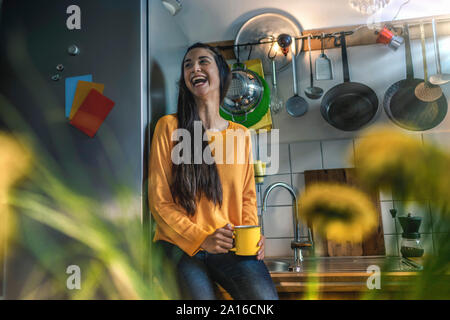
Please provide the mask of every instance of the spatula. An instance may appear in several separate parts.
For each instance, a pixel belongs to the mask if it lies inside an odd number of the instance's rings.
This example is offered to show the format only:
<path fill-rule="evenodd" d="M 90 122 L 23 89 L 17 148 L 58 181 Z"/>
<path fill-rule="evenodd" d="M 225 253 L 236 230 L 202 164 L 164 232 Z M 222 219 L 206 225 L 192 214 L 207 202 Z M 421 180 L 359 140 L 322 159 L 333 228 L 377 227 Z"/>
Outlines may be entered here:
<path fill-rule="evenodd" d="M 331 60 L 328 58 L 324 52 L 324 38 L 322 33 L 321 42 L 321 52 L 320 56 L 316 59 L 315 64 L 316 76 L 316 80 L 331 80 L 333 79 L 332 68 Z"/>

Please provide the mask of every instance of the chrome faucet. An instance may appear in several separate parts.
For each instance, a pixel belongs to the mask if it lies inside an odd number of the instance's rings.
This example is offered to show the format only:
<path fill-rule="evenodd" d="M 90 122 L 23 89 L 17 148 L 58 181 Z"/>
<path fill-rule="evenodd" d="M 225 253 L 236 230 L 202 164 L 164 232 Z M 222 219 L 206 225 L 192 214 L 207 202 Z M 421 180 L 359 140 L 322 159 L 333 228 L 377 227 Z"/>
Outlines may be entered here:
<path fill-rule="evenodd" d="M 281 182 L 277 182 L 272 184 L 267 187 L 264 193 L 262 205 L 262 213 L 266 212 L 267 203 L 267 199 L 270 193 L 274 188 L 279 187 L 283 187 L 289 191 L 293 197 L 294 201 L 294 212 L 293 216 L 294 232 L 294 239 L 291 243 L 291 247 L 294 251 L 294 264 L 288 268 L 290 269 L 288 270 L 298 272 L 302 271 L 302 267 L 301 267 L 303 259 L 302 252 L 301 250 L 304 248 L 313 248 L 313 242 L 310 228 L 308 228 L 308 241 L 301 241 L 300 236 L 300 227 L 298 217 L 297 200 L 297 196 L 293 188 L 289 185 L 285 183 Z"/>

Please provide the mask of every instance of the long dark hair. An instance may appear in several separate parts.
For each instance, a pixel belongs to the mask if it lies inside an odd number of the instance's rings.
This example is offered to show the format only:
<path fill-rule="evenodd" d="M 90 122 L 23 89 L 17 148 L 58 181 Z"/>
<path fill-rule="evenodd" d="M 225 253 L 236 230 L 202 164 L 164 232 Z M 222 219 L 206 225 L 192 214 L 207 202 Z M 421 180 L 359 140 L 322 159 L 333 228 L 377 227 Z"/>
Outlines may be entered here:
<path fill-rule="evenodd" d="M 204 48 L 213 52 L 215 61 L 219 71 L 220 85 L 220 104 L 222 104 L 229 86 L 231 79 L 231 74 L 230 69 L 224 58 L 217 49 L 208 45 L 201 43 L 196 43 L 187 49 L 181 67 L 181 74 L 179 82 L 178 107 L 177 114 L 179 129 L 185 129 L 189 132 L 191 139 L 191 158 L 189 163 L 183 163 L 177 164 L 173 163 L 172 167 L 173 179 L 171 186 L 171 192 L 175 202 L 182 206 L 190 216 L 194 215 L 196 208 L 196 201 L 199 200 L 202 194 L 215 204 L 222 205 L 222 186 L 215 162 L 208 164 L 203 161 L 203 150 L 210 153 L 208 141 L 202 141 L 202 150 L 199 150 L 194 141 L 194 121 L 201 121 L 195 101 L 192 94 L 187 87 L 184 78 L 184 60 L 187 53 L 193 49 L 198 48 Z M 200 152 L 202 160 L 200 164 L 194 162 L 194 155 Z M 205 132 L 204 126 L 202 125 L 202 138 Z"/>

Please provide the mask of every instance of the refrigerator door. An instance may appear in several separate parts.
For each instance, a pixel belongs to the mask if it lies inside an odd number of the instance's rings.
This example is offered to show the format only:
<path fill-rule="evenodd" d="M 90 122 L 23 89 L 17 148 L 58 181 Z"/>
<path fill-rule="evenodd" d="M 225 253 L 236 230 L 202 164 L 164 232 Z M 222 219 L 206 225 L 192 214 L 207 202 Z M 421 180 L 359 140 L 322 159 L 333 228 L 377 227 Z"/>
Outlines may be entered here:
<path fill-rule="evenodd" d="M 39 142 L 39 157 L 43 158 L 48 168 L 66 183 L 71 190 L 107 205 L 116 195 L 117 187 L 125 188 L 134 196 L 136 216 L 142 215 L 142 199 L 144 175 L 144 149 L 145 133 L 148 120 L 147 90 L 147 0 L 77 0 L 75 9 L 73 0 L 3 0 L 0 19 L 0 128 L 31 133 L 34 139 Z M 92 81 L 104 85 L 103 95 L 116 103 L 92 139 L 69 124 L 65 114 L 65 78 L 92 74 Z M 20 280 L 26 271 L 12 265 L 7 267 L 7 284 L 7 297 L 16 297 L 20 289 Z M 19 265 L 25 266 L 23 258 Z"/>

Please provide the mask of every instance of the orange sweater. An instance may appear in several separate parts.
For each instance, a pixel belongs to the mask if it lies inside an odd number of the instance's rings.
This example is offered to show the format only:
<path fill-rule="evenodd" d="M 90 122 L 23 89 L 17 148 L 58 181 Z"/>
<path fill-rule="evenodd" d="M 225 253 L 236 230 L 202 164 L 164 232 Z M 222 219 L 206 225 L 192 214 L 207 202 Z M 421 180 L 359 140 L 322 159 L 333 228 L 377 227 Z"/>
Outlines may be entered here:
<path fill-rule="evenodd" d="M 176 245 L 189 255 L 193 256 L 200 250 L 200 246 L 208 235 L 212 234 L 217 229 L 223 227 L 228 223 L 235 225 L 258 225 L 256 193 L 255 187 L 251 140 L 249 131 L 246 127 L 230 121 L 227 129 L 220 132 L 207 132 L 210 137 L 215 137 L 209 142 L 215 160 L 223 191 L 222 207 L 216 206 L 203 195 L 197 203 L 197 208 L 195 213 L 192 217 L 188 215 L 184 208 L 174 202 L 169 186 L 172 181 L 172 165 L 171 154 L 173 146 L 179 142 L 171 141 L 172 133 L 178 126 L 178 121 L 175 114 L 170 114 L 159 119 L 154 132 L 151 147 L 149 171 L 149 202 L 151 212 L 157 224 L 154 240 L 164 240 Z M 238 132 L 245 133 L 242 145 L 237 143 L 238 139 L 233 138 L 232 142 L 234 147 L 234 159 L 230 157 L 231 148 L 224 147 L 222 163 L 218 159 L 220 154 L 217 148 L 213 148 L 212 143 L 220 134 L 223 138 L 223 145 L 225 145 L 230 132 Z"/>

